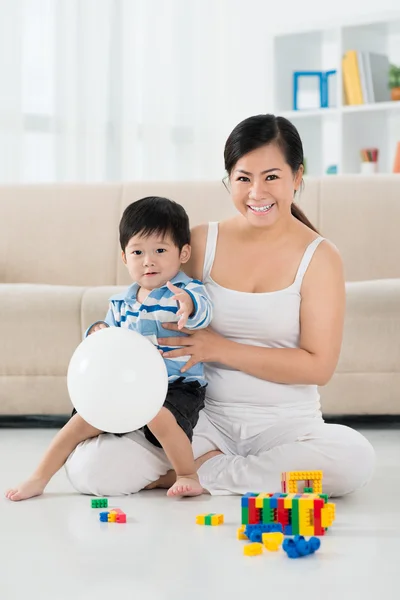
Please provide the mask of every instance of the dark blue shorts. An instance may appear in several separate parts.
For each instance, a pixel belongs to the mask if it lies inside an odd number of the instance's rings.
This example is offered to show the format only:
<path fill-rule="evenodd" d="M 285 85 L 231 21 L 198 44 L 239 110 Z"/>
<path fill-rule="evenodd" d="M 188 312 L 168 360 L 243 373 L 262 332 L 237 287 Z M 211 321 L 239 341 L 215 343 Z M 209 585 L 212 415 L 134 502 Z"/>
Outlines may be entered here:
<path fill-rule="evenodd" d="M 185 433 L 191 442 L 193 437 L 193 430 L 198 421 L 200 411 L 204 408 L 205 394 L 206 386 L 202 386 L 198 381 L 185 382 L 184 378 L 180 378 L 168 384 L 168 392 L 163 406 L 169 410 L 175 418 L 178 424 Z M 142 429 L 147 440 L 157 447 L 161 447 L 161 445 L 146 425 Z M 77 412 L 74 408 L 71 417 Z M 120 436 L 124 434 L 114 434 Z"/>

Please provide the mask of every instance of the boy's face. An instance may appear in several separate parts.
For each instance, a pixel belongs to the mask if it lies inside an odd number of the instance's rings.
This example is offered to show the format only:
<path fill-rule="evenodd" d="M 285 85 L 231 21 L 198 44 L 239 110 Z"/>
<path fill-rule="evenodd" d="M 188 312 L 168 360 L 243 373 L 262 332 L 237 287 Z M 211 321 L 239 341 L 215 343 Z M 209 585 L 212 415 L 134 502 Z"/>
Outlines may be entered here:
<path fill-rule="evenodd" d="M 122 255 L 123 260 L 133 281 L 143 288 L 150 291 L 156 288 L 162 287 L 168 281 L 174 278 L 181 268 L 181 264 L 185 263 L 189 260 L 191 250 L 189 245 L 185 245 L 180 252 L 169 235 L 162 238 L 159 234 L 147 236 L 138 234 L 132 237 L 129 241 Z"/>

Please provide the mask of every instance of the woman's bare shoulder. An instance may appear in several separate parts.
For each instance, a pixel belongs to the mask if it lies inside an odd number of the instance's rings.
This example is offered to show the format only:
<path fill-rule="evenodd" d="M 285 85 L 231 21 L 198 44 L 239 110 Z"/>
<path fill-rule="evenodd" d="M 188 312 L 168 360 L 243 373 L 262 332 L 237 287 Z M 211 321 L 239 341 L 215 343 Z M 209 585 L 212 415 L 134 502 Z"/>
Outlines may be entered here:
<path fill-rule="evenodd" d="M 304 287 L 307 288 L 307 284 L 313 285 L 314 282 L 319 281 L 335 280 L 338 283 L 344 284 L 344 269 L 342 257 L 337 247 L 329 240 L 324 238 L 317 248 L 304 277 Z"/>

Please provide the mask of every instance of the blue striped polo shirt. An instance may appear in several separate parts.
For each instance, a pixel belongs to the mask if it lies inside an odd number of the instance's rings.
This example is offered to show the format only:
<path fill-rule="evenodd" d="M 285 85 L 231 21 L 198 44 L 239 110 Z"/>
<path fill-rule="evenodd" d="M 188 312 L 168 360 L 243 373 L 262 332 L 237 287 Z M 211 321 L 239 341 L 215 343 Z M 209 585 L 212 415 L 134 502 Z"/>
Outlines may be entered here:
<path fill-rule="evenodd" d="M 176 347 L 161 347 L 158 343 L 158 338 L 184 336 L 183 332 L 167 330 L 162 327 L 162 323 L 177 323 L 179 318 L 176 314 L 179 309 L 177 301 L 171 298 L 175 295 L 165 285 L 151 291 L 142 304 L 137 299 L 137 294 L 140 286 L 135 282 L 126 292 L 112 296 L 110 300 L 109 309 L 104 321 L 108 326 L 123 327 L 131 329 L 145 336 L 158 348 L 164 351 L 176 349 Z M 212 305 L 204 286 L 201 282 L 190 278 L 181 271 L 171 280 L 172 284 L 186 291 L 192 298 L 194 309 L 186 324 L 187 329 L 199 329 L 207 327 L 210 323 L 212 316 Z M 186 382 L 193 381 L 198 381 L 202 386 L 206 385 L 202 363 L 198 363 L 182 374 L 180 370 L 190 358 L 190 355 L 176 358 L 164 358 L 170 383 L 182 376 Z M 90 329 L 96 322 L 87 329 L 86 336 Z"/>

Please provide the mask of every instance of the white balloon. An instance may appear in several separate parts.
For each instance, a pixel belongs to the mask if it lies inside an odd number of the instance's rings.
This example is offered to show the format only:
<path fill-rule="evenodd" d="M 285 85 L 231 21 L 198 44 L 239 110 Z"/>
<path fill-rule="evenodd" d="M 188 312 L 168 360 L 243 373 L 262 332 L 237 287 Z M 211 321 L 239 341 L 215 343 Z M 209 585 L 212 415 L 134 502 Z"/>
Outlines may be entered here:
<path fill-rule="evenodd" d="M 114 327 L 109 327 L 95 332 L 82 341 L 73 354 L 68 368 L 67 381 L 68 389 L 72 403 L 81 417 L 90 424 L 102 431 L 113 433 L 124 433 L 136 430 L 149 423 L 161 409 L 167 393 L 168 377 L 165 362 L 155 346 L 143 336 L 129 329 Z"/>

